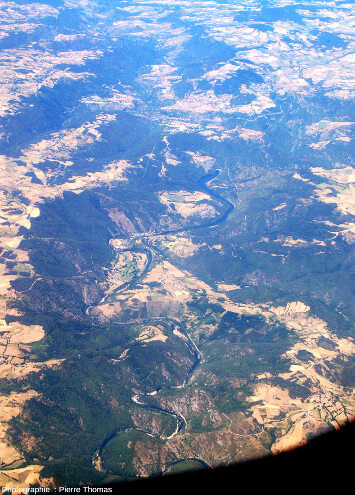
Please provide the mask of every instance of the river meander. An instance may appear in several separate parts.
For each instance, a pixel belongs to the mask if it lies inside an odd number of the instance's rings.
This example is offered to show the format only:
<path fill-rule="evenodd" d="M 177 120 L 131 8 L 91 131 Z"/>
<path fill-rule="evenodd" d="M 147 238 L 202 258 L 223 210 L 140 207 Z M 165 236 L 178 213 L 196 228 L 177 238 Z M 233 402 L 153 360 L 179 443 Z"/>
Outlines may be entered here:
<path fill-rule="evenodd" d="M 100 447 L 93 456 L 93 464 L 97 470 L 108 475 L 123 476 L 127 478 L 138 478 L 133 471 L 120 472 L 105 465 L 105 452 L 108 448 L 119 457 L 128 458 L 130 446 L 134 439 L 129 437 L 133 435 L 146 435 L 158 442 L 169 440 L 186 426 L 186 419 L 181 415 L 174 411 L 147 404 L 147 399 L 158 394 L 163 389 L 157 389 L 147 393 L 135 393 L 131 398 L 132 402 L 137 406 L 151 412 L 167 415 L 174 419 L 176 427 L 168 436 L 161 436 L 144 429 L 136 428 L 125 428 L 114 431 L 103 441 Z M 214 227 L 226 221 L 234 208 L 233 204 L 208 187 L 209 183 L 221 174 L 219 169 L 202 177 L 196 184 L 199 188 L 226 206 L 225 211 L 217 217 L 207 222 L 197 225 L 178 228 L 147 235 L 151 236 L 176 234 L 193 230 Z M 195 370 L 202 358 L 202 354 L 195 343 L 187 332 L 177 321 L 170 318 L 163 318 L 169 324 L 172 333 L 176 327 L 184 337 L 184 341 L 190 352 L 194 357 L 194 361 L 187 373 L 184 382 L 177 386 L 164 387 L 164 390 L 176 388 L 183 388 L 187 386 Z M 203 460 L 194 458 L 186 458 L 184 459 L 177 459 L 167 465 L 159 474 L 179 472 L 204 467 L 209 467 Z M 128 251 L 143 252 L 147 257 L 147 262 L 143 270 L 129 281 L 122 284 L 115 292 L 129 288 L 133 288 L 138 281 L 143 279 L 150 268 L 153 256 L 148 246 L 143 248 L 139 247 L 126 248 L 121 251 Z M 87 307 L 85 312 L 89 313 L 91 307 Z M 153 317 L 146 320 L 153 321 Z M 107 296 L 101 301 L 105 301 Z"/>

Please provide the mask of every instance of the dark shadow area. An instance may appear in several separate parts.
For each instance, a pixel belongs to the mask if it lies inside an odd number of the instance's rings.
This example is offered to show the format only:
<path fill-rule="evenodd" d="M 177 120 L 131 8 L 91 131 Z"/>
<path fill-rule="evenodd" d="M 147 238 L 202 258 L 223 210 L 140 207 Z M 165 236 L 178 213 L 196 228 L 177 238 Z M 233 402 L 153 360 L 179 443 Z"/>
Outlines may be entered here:
<path fill-rule="evenodd" d="M 253 488 L 259 487 L 268 488 L 273 491 L 279 488 L 286 493 L 292 488 L 303 489 L 307 489 L 311 486 L 321 486 L 330 479 L 343 482 L 352 478 L 351 466 L 353 457 L 352 452 L 355 436 L 355 422 L 343 427 L 339 430 L 324 434 L 311 440 L 307 445 L 281 454 L 243 463 L 236 464 L 232 466 L 219 468 L 213 470 L 207 469 L 176 475 L 169 475 L 143 480 L 118 483 L 114 485 L 105 485 L 112 487 L 113 493 L 127 494 L 138 493 L 162 493 L 171 494 L 170 490 L 181 491 L 180 493 L 192 488 L 198 488 L 198 492 L 222 489 L 235 492 L 253 493 Z M 288 480 L 286 486 L 284 480 Z"/>

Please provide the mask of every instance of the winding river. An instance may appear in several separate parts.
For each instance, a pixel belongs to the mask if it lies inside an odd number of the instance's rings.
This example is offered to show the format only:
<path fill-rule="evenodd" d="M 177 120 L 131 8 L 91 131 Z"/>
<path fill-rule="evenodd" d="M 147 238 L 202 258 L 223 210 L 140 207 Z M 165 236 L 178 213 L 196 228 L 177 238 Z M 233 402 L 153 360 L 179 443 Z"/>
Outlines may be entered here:
<path fill-rule="evenodd" d="M 106 446 L 117 436 L 128 431 L 136 431 L 141 432 L 151 437 L 163 440 L 168 440 L 181 431 L 186 424 L 185 418 L 176 412 L 156 406 L 148 405 L 145 401 L 148 397 L 157 395 L 162 388 L 146 393 L 137 393 L 131 397 L 132 402 L 137 406 L 149 411 L 167 415 L 173 418 L 176 422 L 176 429 L 168 436 L 162 436 L 146 430 L 132 427 L 119 429 L 110 434 L 102 443 L 99 449 L 95 452 L 92 462 L 96 469 L 105 474 L 122 476 L 122 473 L 113 472 L 104 465 L 103 456 L 103 452 Z M 161 236 L 180 233 L 200 229 L 214 227 L 226 221 L 234 208 L 233 204 L 208 187 L 208 184 L 221 174 L 219 169 L 202 177 L 197 183 L 198 188 L 217 200 L 221 203 L 226 206 L 225 211 L 217 217 L 207 222 L 197 225 L 184 227 L 148 234 L 144 237 L 153 236 Z M 186 330 L 182 327 L 178 321 L 170 318 L 164 318 L 165 322 L 169 323 L 171 332 L 178 328 L 184 339 L 186 345 L 194 358 L 194 361 L 187 373 L 184 381 L 181 385 L 164 387 L 164 390 L 179 388 L 183 388 L 187 386 L 196 368 L 201 361 L 202 355 L 199 349 Z M 146 246 L 143 248 L 139 247 L 126 248 L 119 251 L 122 252 L 128 251 L 144 253 L 147 257 L 147 261 L 143 270 L 129 281 L 125 282 L 116 289 L 115 293 L 129 287 L 132 288 L 139 280 L 143 279 L 150 268 L 153 257 L 151 250 Z M 205 461 L 195 458 L 184 458 L 170 462 L 160 474 L 163 474 L 171 467 L 185 461 L 193 461 L 199 464 L 203 467 L 210 467 Z M 89 315 L 91 307 L 86 308 L 85 312 Z M 161 320 L 161 318 L 150 318 L 146 321 L 152 321 L 156 319 Z M 102 299 L 101 303 L 105 302 L 109 295 Z M 130 477 L 126 473 L 124 477 Z M 135 478 L 138 476 L 131 476 Z"/>

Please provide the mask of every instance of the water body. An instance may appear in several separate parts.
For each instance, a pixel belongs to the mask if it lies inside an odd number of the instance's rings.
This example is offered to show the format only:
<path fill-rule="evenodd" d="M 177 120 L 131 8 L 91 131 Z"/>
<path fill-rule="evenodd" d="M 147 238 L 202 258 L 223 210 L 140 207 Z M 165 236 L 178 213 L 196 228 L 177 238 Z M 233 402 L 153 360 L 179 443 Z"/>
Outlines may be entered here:
<path fill-rule="evenodd" d="M 121 473 L 115 473 L 105 467 L 102 456 L 107 445 L 119 435 L 125 432 L 132 431 L 137 431 L 160 440 L 168 440 L 181 431 L 186 424 L 185 418 L 181 415 L 173 411 L 155 406 L 148 405 L 144 400 L 150 396 L 156 395 L 163 389 L 159 388 L 148 393 L 136 393 L 131 399 L 135 405 L 149 411 L 156 412 L 170 416 L 176 421 L 176 428 L 169 436 L 163 437 L 143 429 L 135 428 L 124 428 L 115 431 L 103 441 L 99 449 L 95 453 L 93 459 L 93 463 L 97 469 L 108 475 L 117 475 L 136 478 L 137 477 Z M 151 236 L 175 234 L 200 229 L 214 227 L 226 221 L 231 213 L 234 209 L 234 205 L 229 201 L 208 187 L 210 182 L 220 175 L 220 170 L 217 170 L 202 177 L 197 183 L 198 188 L 202 190 L 226 206 L 224 213 L 217 217 L 205 223 L 194 226 L 190 226 L 173 229 L 146 235 Z M 183 388 L 187 386 L 196 368 L 201 361 L 202 355 L 198 348 L 185 329 L 181 326 L 179 322 L 170 318 L 163 319 L 170 324 L 170 329 L 173 333 L 174 328 L 178 328 L 180 332 L 184 335 L 185 342 L 189 350 L 194 357 L 193 364 L 187 373 L 184 382 L 180 385 L 176 386 L 164 387 L 164 391 L 175 388 Z M 150 268 L 153 257 L 151 250 L 147 247 L 143 248 L 137 248 L 133 247 L 120 250 L 144 253 L 147 257 L 147 262 L 145 268 L 138 274 L 129 281 L 121 285 L 116 292 L 127 288 L 131 288 L 146 275 Z M 191 458 L 179 459 L 168 464 L 160 474 L 174 471 L 174 466 L 176 470 L 184 470 L 184 462 L 185 468 L 196 469 L 199 467 L 210 468 L 202 459 Z M 154 317 L 146 320 L 153 321 Z M 91 309 L 87 307 L 86 312 Z M 102 302 L 108 297 L 106 296 Z M 193 463 L 195 467 L 191 467 Z"/>

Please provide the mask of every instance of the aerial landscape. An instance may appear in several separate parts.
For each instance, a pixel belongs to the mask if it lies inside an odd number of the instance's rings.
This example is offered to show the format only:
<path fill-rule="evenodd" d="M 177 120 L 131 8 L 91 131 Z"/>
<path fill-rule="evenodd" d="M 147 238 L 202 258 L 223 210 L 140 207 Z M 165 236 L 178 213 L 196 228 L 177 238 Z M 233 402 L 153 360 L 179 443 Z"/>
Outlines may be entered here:
<path fill-rule="evenodd" d="M 355 79 L 354 4 L 346 0 L 16 0 L 0 2 L 0 216 L 0 486 L 14 488 L 100 485 L 224 466 L 277 454 L 307 444 L 311 439 L 352 422 L 355 416 L 355 348 L 354 311 L 355 175 L 353 145 Z"/>

